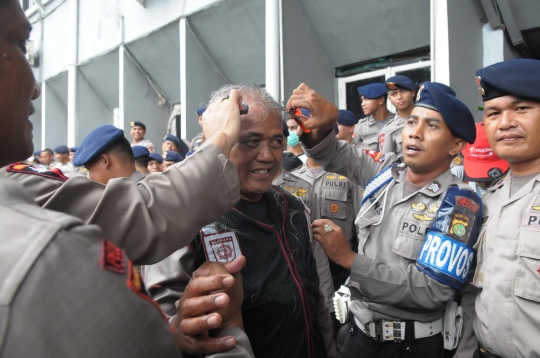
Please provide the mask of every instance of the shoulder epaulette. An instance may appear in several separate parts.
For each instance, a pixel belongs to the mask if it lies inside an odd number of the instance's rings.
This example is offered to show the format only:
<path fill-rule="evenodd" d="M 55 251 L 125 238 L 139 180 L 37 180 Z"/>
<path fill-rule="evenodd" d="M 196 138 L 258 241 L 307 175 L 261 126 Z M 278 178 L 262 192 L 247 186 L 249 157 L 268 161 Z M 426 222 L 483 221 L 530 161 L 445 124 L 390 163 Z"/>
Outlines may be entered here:
<path fill-rule="evenodd" d="M 392 174 L 392 170 L 391 170 L 394 165 L 390 165 L 381 172 L 370 181 L 366 186 L 364 190 L 364 194 L 362 200 L 362 205 L 381 188 L 389 183 L 393 178 Z"/>
<path fill-rule="evenodd" d="M 7 166 L 6 171 L 9 172 L 35 175 L 64 182 L 68 180 L 68 176 L 67 178 L 60 169 L 56 168 L 48 169 L 40 166 L 22 163 L 23 162 L 18 162 Z"/>

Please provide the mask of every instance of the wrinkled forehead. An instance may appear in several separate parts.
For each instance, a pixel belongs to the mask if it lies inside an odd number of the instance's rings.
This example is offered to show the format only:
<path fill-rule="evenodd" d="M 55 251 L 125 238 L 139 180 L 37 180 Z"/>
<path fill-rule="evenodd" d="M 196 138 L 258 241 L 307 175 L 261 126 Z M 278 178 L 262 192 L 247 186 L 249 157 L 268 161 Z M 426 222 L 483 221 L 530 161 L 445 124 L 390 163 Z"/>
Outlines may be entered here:
<path fill-rule="evenodd" d="M 241 116 L 241 132 L 246 131 L 253 131 L 254 128 L 260 128 L 265 131 L 274 131 L 282 132 L 283 130 L 282 119 L 280 115 L 280 111 L 263 102 L 261 98 L 247 97 L 243 96 L 242 101 L 249 106 L 249 111 L 247 115 Z"/>

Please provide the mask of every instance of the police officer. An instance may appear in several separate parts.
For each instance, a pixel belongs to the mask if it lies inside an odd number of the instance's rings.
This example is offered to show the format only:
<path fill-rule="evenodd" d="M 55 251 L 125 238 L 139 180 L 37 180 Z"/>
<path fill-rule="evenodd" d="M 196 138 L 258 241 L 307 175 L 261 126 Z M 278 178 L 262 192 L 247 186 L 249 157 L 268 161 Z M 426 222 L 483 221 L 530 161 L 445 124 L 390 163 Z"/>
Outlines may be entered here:
<path fill-rule="evenodd" d="M 338 351 L 342 357 L 357 357 L 360 351 L 364 356 L 396 357 L 407 351 L 411 357 L 441 357 L 443 341 L 442 332 L 445 303 L 452 298 L 456 288 L 463 286 L 468 273 L 465 266 L 473 256 L 472 244 L 476 238 L 481 212 L 480 201 L 468 186 L 462 183 L 449 172 L 451 159 L 464 148 L 466 142 L 472 143 L 475 139 L 474 119 L 466 106 L 454 97 L 444 92 L 437 83 L 426 83 L 402 133 L 405 164 L 390 166 L 397 158 L 394 153 L 382 154 L 356 148 L 336 139 L 332 132 L 338 110 L 303 83 L 295 90 L 287 106 L 301 106 L 308 102 L 313 108 L 312 115 L 305 123 L 312 131 L 302 136 L 307 152 L 327 170 L 346 176 L 365 187 L 362 207 L 356 219 L 359 243 L 358 254 L 352 251 L 340 227 L 328 219 L 317 220 L 313 223 L 314 239 L 320 242 L 330 259 L 351 271 L 350 290 L 353 301 L 349 304 L 350 318 L 338 335 Z M 439 212 L 438 208 L 457 201 L 456 190 L 465 197 L 461 202 L 471 208 L 463 220 L 451 219 L 455 232 L 464 237 L 466 245 L 451 239 L 447 233 L 434 240 L 430 228 L 447 210 Z M 444 261 L 433 260 L 434 267 L 425 269 L 426 252 L 440 258 L 446 251 L 438 249 L 442 246 L 460 246 L 464 255 L 459 272 L 459 284 L 447 278 L 458 273 L 455 266 L 442 268 Z"/>
<path fill-rule="evenodd" d="M 154 146 L 152 142 L 144 138 L 146 132 L 146 128 L 145 124 L 139 121 L 130 121 L 130 127 L 131 125 L 130 134 L 133 139 L 131 146 L 137 146 L 137 145 L 146 147 L 150 152 L 154 152 Z"/>
<path fill-rule="evenodd" d="M 2 333 L 0 337 L 0 350 L 3 357 L 64 357 L 68 356 L 87 357 L 105 356 L 126 357 L 179 357 L 170 328 L 144 294 L 141 280 L 122 250 L 103 239 L 99 227 L 83 225 L 81 221 L 71 216 L 39 208 L 16 182 L 1 178 L 0 183 L 0 223 L 3 229 L 0 238 L 0 285 Z M 37 98 L 40 92 L 24 54 L 24 43 L 29 36 L 31 27 L 18 2 L 14 0 L 0 0 L 0 108 L 1 137 L 0 166 L 26 159 L 32 152 L 32 126 L 28 118 L 34 111 L 31 101 Z M 208 322 L 219 318 L 215 314 L 207 315 L 201 312 L 223 307 L 222 294 L 199 297 L 211 291 L 225 289 L 233 283 L 229 275 L 215 275 L 208 271 L 201 271 L 196 284 L 190 287 L 192 312 L 184 312 L 183 330 L 197 333 L 193 326 L 200 325 L 205 330 L 219 326 Z M 232 347 L 224 342 L 206 340 L 203 344 L 222 348 Z M 214 287 L 208 286 L 208 278 L 218 284 Z M 248 351 L 238 352 L 244 357 Z M 181 328 L 177 325 L 172 328 L 177 331 Z M 202 313 L 201 320 L 194 316 Z M 205 269 L 218 270 L 216 266 Z"/>
<path fill-rule="evenodd" d="M 148 166 L 148 170 L 150 173 L 159 172 L 163 172 L 163 168 L 162 166 L 163 160 L 163 156 L 158 154 L 154 152 L 155 153 L 150 153 L 149 157 Z"/>
<path fill-rule="evenodd" d="M 401 132 L 414 106 L 414 99 L 417 86 L 410 78 L 402 75 L 397 75 L 387 79 L 385 83 L 388 92 L 388 98 L 397 110 L 396 114 L 381 131 L 379 134 L 379 150 L 384 153 L 392 152 L 400 156 L 402 155 Z"/>
<path fill-rule="evenodd" d="M 494 153 L 509 163 L 510 172 L 491 186 L 483 198 L 485 209 L 478 247 L 478 262 L 473 283 L 464 293 L 463 300 L 469 299 L 467 293 L 479 291 L 475 303 L 474 331 L 482 348 L 475 355 L 482 357 L 540 357 L 540 345 L 537 334 L 540 323 L 540 255 L 540 244 L 539 240 L 540 230 L 540 142 L 538 138 L 540 131 L 540 61 L 528 59 L 518 59 L 498 63 L 476 71 L 476 81 L 484 103 L 484 127 Z M 459 349 L 459 357 L 470 357 L 477 346 L 473 340 Z M 474 316 L 471 307 L 468 316 Z"/>
<path fill-rule="evenodd" d="M 65 176 L 69 178 L 73 175 L 74 169 L 75 169 L 69 158 L 69 149 L 66 145 L 61 145 L 54 148 L 56 162 L 52 162 L 52 167 L 55 168 L 60 169 Z"/>
<path fill-rule="evenodd" d="M 337 139 L 346 141 L 352 144 L 355 127 L 359 120 L 355 114 L 350 111 L 346 110 L 339 110 L 339 115 L 337 123 L 338 131 L 336 135 Z"/>
<path fill-rule="evenodd" d="M 149 173 L 148 168 L 148 163 L 150 159 L 150 153 L 146 147 L 140 146 L 133 146 L 132 148 L 135 167 L 136 170 L 144 175 L 146 175 Z"/>
<path fill-rule="evenodd" d="M 172 151 L 166 151 L 163 156 L 163 164 L 164 170 L 166 170 L 171 166 L 184 160 L 184 159 L 178 152 Z"/>
<path fill-rule="evenodd" d="M 197 109 L 196 113 L 198 117 L 198 122 L 202 129 L 203 127 L 203 132 L 200 133 L 195 136 L 190 143 L 189 150 L 189 152 L 194 152 L 203 144 L 205 139 L 204 136 L 204 130 L 202 117 L 207 108 L 205 107 Z"/>
<path fill-rule="evenodd" d="M 179 138 L 172 134 L 168 134 L 164 137 L 162 145 L 162 153 L 165 154 L 165 152 L 169 150 L 179 152 L 181 147 L 181 143 Z"/>
<path fill-rule="evenodd" d="M 387 94 L 387 89 L 385 85 L 381 83 L 372 83 L 365 86 L 358 87 L 357 90 L 362 100 L 362 109 L 366 117 L 360 120 L 356 126 L 354 134 L 355 138 L 355 142 L 360 144 L 363 148 L 370 149 L 374 151 L 379 151 L 379 132 L 390 120 L 393 117 L 394 113 L 389 112 L 386 106 Z"/>

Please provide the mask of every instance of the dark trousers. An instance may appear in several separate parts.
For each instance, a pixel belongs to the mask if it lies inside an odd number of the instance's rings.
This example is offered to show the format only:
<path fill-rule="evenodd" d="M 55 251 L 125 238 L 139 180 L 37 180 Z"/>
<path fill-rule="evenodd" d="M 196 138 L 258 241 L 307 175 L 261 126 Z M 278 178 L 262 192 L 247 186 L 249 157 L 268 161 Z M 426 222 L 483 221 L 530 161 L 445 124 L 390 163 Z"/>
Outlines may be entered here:
<path fill-rule="evenodd" d="M 410 343 L 405 341 L 398 342 L 388 341 L 377 341 L 368 336 L 357 327 L 350 321 L 342 327 L 338 333 L 337 342 L 338 358 L 435 358 L 444 358 L 444 347 L 442 334 L 438 334 L 434 336 L 420 339 L 416 339 Z"/>

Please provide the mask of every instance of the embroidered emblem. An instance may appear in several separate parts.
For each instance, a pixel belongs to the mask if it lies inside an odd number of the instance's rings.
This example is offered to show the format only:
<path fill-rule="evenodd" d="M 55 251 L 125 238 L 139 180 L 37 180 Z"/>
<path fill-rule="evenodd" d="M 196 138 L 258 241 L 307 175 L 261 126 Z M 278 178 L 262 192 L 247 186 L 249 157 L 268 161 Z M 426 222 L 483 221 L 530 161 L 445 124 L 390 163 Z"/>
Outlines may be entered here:
<path fill-rule="evenodd" d="M 386 85 L 389 91 L 396 90 L 398 89 L 394 82 L 387 82 Z"/>
<path fill-rule="evenodd" d="M 439 184 L 437 182 L 433 182 L 428 188 L 428 190 L 430 190 L 434 192 L 434 193 L 438 191 L 440 188 Z"/>
<path fill-rule="evenodd" d="M 384 155 L 380 152 L 378 152 L 370 150 L 366 150 L 366 153 L 375 161 L 379 161 L 379 159 Z"/>
<path fill-rule="evenodd" d="M 135 126 L 135 125 L 134 121 L 131 121 L 130 124 L 131 127 Z"/>
<path fill-rule="evenodd" d="M 338 178 L 340 180 L 347 180 L 347 177 L 345 176 L 339 175 Z"/>
<path fill-rule="evenodd" d="M 427 210 L 427 213 L 431 216 L 435 216 L 437 212 L 439 207 L 437 203 L 435 203 L 432 207 Z"/>
<path fill-rule="evenodd" d="M 330 208 L 331 212 L 336 213 L 339 211 L 339 207 L 338 205 L 334 203 L 335 204 L 330 205 Z"/>
<path fill-rule="evenodd" d="M 107 270 L 122 274 L 125 273 L 125 254 L 124 250 L 118 247 L 105 239 L 102 239 L 101 244 L 101 250 L 100 267 Z"/>
<path fill-rule="evenodd" d="M 338 177 L 332 174 L 328 174 L 327 176 L 326 174 L 326 178 L 330 179 L 328 180 L 332 180 Z"/>
<path fill-rule="evenodd" d="M 414 212 L 421 212 L 425 211 L 426 207 L 426 205 L 424 203 L 420 202 L 416 202 L 412 204 L 411 203 L 411 207 Z"/>
<path fill-rule="evenodd" d="M 285 172 L 283 172 L 283 177 L 286 179 L 291 179 L 291 175 L 289 173 Z"/>
<path fill-rule="evenodd" d="M 421 98 L 421 93 L 424 87 L 424 86 L 425 85 L 421 84 L 418 91 L 416 98 L 416 102 L 420 102 Z"/>
<path fill-rule="evenodd" d="M 488 171 L 488 176 L 494 179 L 496 179 L 502 176 L 503 175 L 502 171 L 498 168 L 493 168 Z"/>
<path fill-rule="evenodd" d="M 229 232 L 225 232 L 207 235 L 203 234 L 203 243 L 206 257 L 208 261 L 223 263 L 230 262 L 242 254 L 242 253 L 236 234 L 230 231 Z"/>
<path fill-rule="evenodd" d="M 463 162 L 462 161 L 460 157 L 455 157 L 454 160 L 454 164 L 459 165 Z"/>
<path fill-rule="evenodd" d="M 57 168 L 48 169 L 42 166 L 26 164 L 19 162 L 17 163 L 11 164 L 6 167 L 6 171 L 9 172 L 35 175 L 64 182 L 68 180 L 61 170 Z"/>
<path fill-rule="evenodd" d="M 537 271 L 540 275 L 540 266 L 537 270 Z"/>
<path fill-rule="evenodd" d="M 307 192 L 308 191 L 302 188 L 298 188 L 294 194 L 299 197 L 304 197 L 306 194 Z"/>
<path fill-rule="evenodd" d="M 481 82 L 481 78 L 480 76 L 476 76 L 475 78 L 476 82 L 479 92 L 482 96 L 485 96 L 485 91 L 482 86 Z"/>
<path fill-rule="evenodd" d="M 379 147 L 381 150 L 383 146 L 385 141 L 385 134 L 383 133 L 382 132 L 379 136 Z"/>

